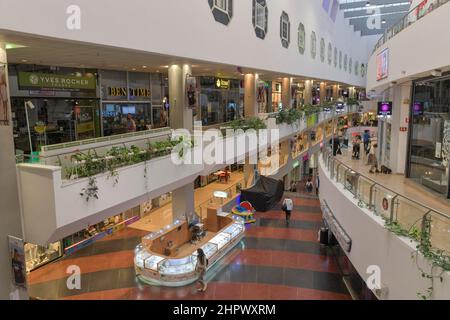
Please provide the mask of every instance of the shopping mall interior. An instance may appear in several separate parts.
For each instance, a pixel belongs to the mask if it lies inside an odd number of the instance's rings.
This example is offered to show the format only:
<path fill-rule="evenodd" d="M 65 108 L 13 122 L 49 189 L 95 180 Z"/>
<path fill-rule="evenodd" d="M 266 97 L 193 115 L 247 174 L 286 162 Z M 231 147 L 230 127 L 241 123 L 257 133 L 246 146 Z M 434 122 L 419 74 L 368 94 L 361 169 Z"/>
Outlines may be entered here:
<path fill-rule="evenodd" d="M 134 5 L 119 0 L 109 7 L 102 1 L 72 0 L 0 0 L 0 186 L 0 300 L 228 300 L 239 301 L 304 300 L 450 300 L 450 42 L 437 38 L 450 32 L 450 5 L 448 0 L 262 0 L 142 1 Z"/>

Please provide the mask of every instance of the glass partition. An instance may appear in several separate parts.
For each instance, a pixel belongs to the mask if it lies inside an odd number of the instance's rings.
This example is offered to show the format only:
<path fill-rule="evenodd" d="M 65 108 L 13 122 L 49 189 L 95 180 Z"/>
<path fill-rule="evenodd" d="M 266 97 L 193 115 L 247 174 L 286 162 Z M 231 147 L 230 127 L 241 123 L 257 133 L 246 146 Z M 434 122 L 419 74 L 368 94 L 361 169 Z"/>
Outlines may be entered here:
<path fill-rule="evenodd" d="M 399 232 L 406 234 L 414 240 L 419 240 L 424 241 L 426 233 L 423 227 L 429 224 L 424 224 L 429 218 L 430 222 L 428 228 L 432 249 L 436 253 L 439 249 L 447 256 L 450 252 L 450 216 L 427 207 L 411 199 L 405 197 L 376 182 L 368 177 L 364 176 L 348 167 L 332 156 L 331 150 L 325 148 L 322 152 L 323 156 L 323 161 L 333 180 L 336 181 L 353 194 L 357 200 L 359 207 L 369 210 L 375 214 L 381 216 L 385 219 L 387 224 L 393 223 L 394 228 L 400 228 Z"/>

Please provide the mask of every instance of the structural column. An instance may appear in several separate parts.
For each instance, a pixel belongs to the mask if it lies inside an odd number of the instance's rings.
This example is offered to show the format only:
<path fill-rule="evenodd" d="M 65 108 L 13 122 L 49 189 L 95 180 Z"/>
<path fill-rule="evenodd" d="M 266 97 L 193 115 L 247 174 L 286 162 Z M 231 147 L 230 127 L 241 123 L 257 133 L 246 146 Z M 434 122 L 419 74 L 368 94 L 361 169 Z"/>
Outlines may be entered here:
<path fill-rule="evenodd" d="M 412 86 L 412 82 L 409 82 L 393 87 L 393 113 L 391 121 L 391 135 L 390 139 L 391 143 L 390 152 L 390 163 L 385 164 L 392 169 L 394 173 L 404 174 L 406 170 L 406 166 L 408 146 L 408 134 L 407 130 L 409 126 L 408 121 L 410 114 L 410 101 Z"/>
<path fill-rule="evenodd" d="M 320 103 L 322 104 L 326 102 L 326 94 L 327 94 L 326 90 L 327 86 L 326 82 L 321 82 L 320 85 Z"/>
<path fill-rule="evenodd" d="M 170 65 L 168 71 L 169 92 L 170 108 L 170 124 L 171 128 L 176 129 L 184 128 L 189 130 L 193 130 L 193 111 L 187 108 L 186 95 L 186 75 L 192 75 L 192 69 L 190 65 Z"/>
<path fill-rule="evenodd" d="M 0 220 L 1 218 L 0 228 L 0 299 L 4 300 L 13 299 L 28 299 L 27 289 L 20 289 L 14 285 L 11 256 L 8 245 L 8 236 L 12 236 L 23 240 L 23 234 L 17 183 L 15 153 L 13 135 L 13 129 L 11 121 L 11 110 L 9 92 L 9 86 L 7 72 L 7 56 L 4 42 L 0 42 L 0 110 L 2 117 L 1 121 L 5 119 L 8 121 L 0 123 L 0 194 Z M 22 249 L 21 253 L 24 262 L 25 257 Z M 25 263 L 22 267 L 25 269 Z"/>
<path fill-rule="evenodd" d="M 283 108 L 286 109 L 290 109 L 292 106 L 292 78 L 290 78 L 286 77 L 282 79 L 282 100 Z"/>
<path fill-rule="evenodd" d="M 252 118 L 257 117 L 259 112 L 258 107 L 256 95 L 257 95 L 256 89 L 257 90 L 256 86 L 258 77 L 256 74 L 246 74 L 244 77 L 244 87 L 245 91 L 244 98 L 244 118 Z"/>
<path fill-rule="evenodd" d="M 304 104 L 307 105 L 311 105 L 312 103 L 312 96 L 313 80 L 307 80 L 305 81 L 304 98 Z"/>
<path fill-rule="evenodd" d="M 333 85 L 332 87 L 333 91 L 333 101 L 337 101 L 339 98 L 339 85 L 335 84 L 337 85 Z"/>
<path fill-rule="evenodd" d="M 173 222 L 181 218 L 185 217 L 186 214 L 190 214 L 195 212 L 194 189 L 194 183 L 190 183 L 186 185 L 177 189 L 172 192 L 172 202 Z"/>

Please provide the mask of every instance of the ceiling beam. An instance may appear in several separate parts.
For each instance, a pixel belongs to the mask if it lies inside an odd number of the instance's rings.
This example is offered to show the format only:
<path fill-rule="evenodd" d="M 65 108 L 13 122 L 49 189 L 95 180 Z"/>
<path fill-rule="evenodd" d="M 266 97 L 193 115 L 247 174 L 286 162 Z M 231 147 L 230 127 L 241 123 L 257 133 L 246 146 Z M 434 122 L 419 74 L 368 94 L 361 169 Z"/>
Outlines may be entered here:
<path fill-rule="evenodd" d="M 380 8 L 380 13 L 383 14 L 402 12 L 405 16 L 409 11 L 410 6 L 408 5 L 401 5 L 399 6 L 386 7 Z M 360 10 L 348 11 L 344 11 L 344 16 L 345 18 L 349 18 L 365 16 L 371 16 L 373 11 L 373 10 L 362 9 Z"/>
<path fill-rule="evenodd" d="M 367 0 L 365 1 L 359 1 L 348 3 L 344 3 L 340 4 L 340 9 L 343 10 L 365 7 Z M 404 2 L 406 2 L 409 0 L 370 0 L 370 4 L 373 5 L 383 5 L 396 4 Z"/>

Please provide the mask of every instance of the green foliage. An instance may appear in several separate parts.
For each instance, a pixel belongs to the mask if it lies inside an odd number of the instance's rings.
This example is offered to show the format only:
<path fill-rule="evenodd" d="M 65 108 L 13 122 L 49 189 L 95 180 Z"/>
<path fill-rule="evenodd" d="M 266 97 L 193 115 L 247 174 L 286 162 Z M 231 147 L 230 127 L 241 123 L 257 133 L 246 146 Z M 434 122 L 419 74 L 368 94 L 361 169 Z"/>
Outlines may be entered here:
<path fill-rule="evenodd" d="M 85 188 L 83 188 L 80 194 L 81 197 L 85 198 L 86 202 L 90 202 L 88 201 L 92 198 L 99 199 L 98 193 L 99 189 L 97 185 L 97 181 L 95 177 L 90 177 L 89 180 L 88 186 Z"/>
<path fill-rule="evenodd" d="M 279 112 L 276 117 L 276 120 L 277 124 L 281 124 L 285 123 L 289 125 L 293 124 L 302 118 L 303 114 L 299 109 L 295 108 L 293 108 L 286 110 L 284 109 Z"/>
<path fill-rule="evenodd" d="M 352 106 L 352 105 L 356 105 L 358 106 L 360 105 L 358 100 L 353 98 L 348 98 L 347 101 L 347 105 Z"/>
<path fill-rule="evenodd" d="M 262 119 L 258 118 L 248 118 L 246 119 L 241 119 L 235 120 L 230 123 L 230 128 L 235 131 L 241 129 L 245 131 L 252 129 L 256 131 L 266 129 L 267 127 L 265 123 Z"/>
<path fill-rule="evenodd" d="M 321 106 L 317 105 L 305 105 L 302 109 L 306 117 L 310 116 L 311 115 L 322 111 L 323 108 Z"/>
<path fill-rule="evenodd" d="M 431 240 L 431 215 L 426 215 L 426 216 L 417 221 L 413 225 L 410 229 L 404 229 L 398 221 L 391 221 L 384 217 L 386 229 L 399 236 L 407 237 L 414 241 L 419 242 L 412 257 L 415 260 L 422 277 L 430 281 L 430 287 L 425 290 L 425 292 L 420 292 L 417 294 L 420 299 L 427 300 L 432 298 L 434 291 L 434 282 L 436 278 L 443 282 L 443 273 L 450 271 L 450 256 L 443 250 L 433 248 Z M 430 273 L 418 265 L 418 257 L 420 253 L 431 265 Z M 420 221 L 422 221 L 422 227 L 420 229 L 415 225 Z M 435 271 L 437 270 L 441 270 L 436 275 Z"/>

